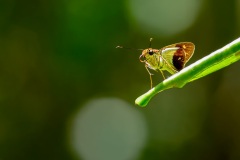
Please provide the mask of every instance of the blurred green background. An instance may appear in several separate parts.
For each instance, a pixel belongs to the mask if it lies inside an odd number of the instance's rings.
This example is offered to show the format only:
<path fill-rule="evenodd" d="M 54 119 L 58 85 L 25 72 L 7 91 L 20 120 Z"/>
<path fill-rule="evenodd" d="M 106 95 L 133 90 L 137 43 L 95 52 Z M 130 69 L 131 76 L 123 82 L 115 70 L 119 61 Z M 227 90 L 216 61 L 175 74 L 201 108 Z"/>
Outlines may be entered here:
<path fill-rule="evenodd" d="M 149 76 L 143 64 L 137 59 L 142 52 L 135 50 L 114 49 L 118 45 L 135 48 L 147 48 L 149 44 L 149 38 L 153 36 L 152 48 L 159 48 L 176 42 L 187 41 L 193 42 L 196 46 L 196 51 L 189 64 L 199 59 L 239 37 L 240 33 L 240 0 L 221 1 L 217 0 L 124 0 L 111 1 L 107 0 L 34 0 L 0 0 L 0 155 L 0 160 L 139 160 L 240 160 L 240 63 L 238 62 L 224 69 L 192 83 L 181 89 L 173 89 L 157 94 L 145 109 L 134 105 L 134 100 L 150 88 Z M 155 73 L 153 81 L 155 85 L 163 79 L 159 73 Z"/>

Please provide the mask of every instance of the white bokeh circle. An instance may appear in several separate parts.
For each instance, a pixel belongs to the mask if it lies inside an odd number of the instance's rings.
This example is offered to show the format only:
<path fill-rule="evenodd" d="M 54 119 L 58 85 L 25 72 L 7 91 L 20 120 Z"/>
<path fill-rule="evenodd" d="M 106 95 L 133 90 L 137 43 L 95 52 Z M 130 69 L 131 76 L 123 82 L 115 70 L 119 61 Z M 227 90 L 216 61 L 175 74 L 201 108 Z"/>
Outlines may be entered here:
<path fill-rule="evenodd" d="M 129 9 L 131 20 L 143 31 L 147 33 L 156 34 L 163 36 L 169 36 L 180 32 L 186 29 L 192 25 L 198 14 L 202 5 L 202 0 L 147 0 L 149 1 L 141 0 L 130 0 L 126 2 Z"/>
<path fill-rule="evenodd" d="M 88 103 L 80 110 L 73 117 L 71 122 L 70 133 L 70 144 L 76 154 L 77 155 L 85 160 L 119 160 L 134 159 L 139 155 L 142 148 L 144 147 L 147 136 L 147 129 L 145 119 L 143 115 L 136 109 L 127 103 L 119 99 L 113 98 L 105 98 L 93 100 Z"/>

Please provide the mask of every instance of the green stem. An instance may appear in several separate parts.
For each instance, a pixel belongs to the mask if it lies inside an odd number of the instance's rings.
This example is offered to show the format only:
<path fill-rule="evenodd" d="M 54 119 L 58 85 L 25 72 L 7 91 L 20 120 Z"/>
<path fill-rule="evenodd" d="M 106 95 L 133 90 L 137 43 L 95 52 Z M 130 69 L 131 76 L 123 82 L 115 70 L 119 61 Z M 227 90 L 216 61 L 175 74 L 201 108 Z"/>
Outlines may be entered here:
<path fill-rule="evenodd" d="M 228 44 L 222 48 L 218 50 L 217 50 L 192 64 L 160 83 L 155 87 L 150 90 L 136 99 L 135 102 L 138 106 L 145 107 L 153 96 L 162 91 L 171 88 L 175 87 L 177 88 L 181 88 L 186 84 L 190 82 L 198 79 L 216 71 L 225 67 L 239 60 L 240 58 L 240 38 L 239 38 L 234 41 Z"/>

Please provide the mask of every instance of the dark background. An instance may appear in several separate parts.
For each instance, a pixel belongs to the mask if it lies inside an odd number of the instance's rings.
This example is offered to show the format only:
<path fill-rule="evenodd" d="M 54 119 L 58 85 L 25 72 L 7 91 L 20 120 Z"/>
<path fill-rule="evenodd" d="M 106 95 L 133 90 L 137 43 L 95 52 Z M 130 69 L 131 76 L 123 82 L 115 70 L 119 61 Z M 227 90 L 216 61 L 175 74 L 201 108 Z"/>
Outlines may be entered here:
<path fill-rule="evenodd" d="M 80 159 L 93 160 L 124 159 L 151 160 L 177 160 L 181 159 L 208 160 L 240 160 L 240 66 L 239 62 L 208 76 L 193 82 L 181 89 L 171 89 L 158 94 L 145 109 L 134 105 L 135 99 L 150 88 L 149 76 L 143 65 L 138 59 L 141 51 L 133 50 L 115 49 L 117 45 L 135 48 L 148 48 L 150 36 L 154 38 L 152 44 L 153 48 L 159 48 L 174 43 L 184 41 L 192 41 L 196 46 L 195 53 L 189 64 L 203 57 L 239 37 L 240 17 L 240 2 L 236 0 L 221 1 L 217 0 L 183 0 L 179 1 L 155 0 L 148 1 L 138 0 L 125 1 L 95 0 L 34 0 L 0 0 L 0 160 L 40 160 L 44 159 L 55 160 Z M 161 74 L 154 72 L 154 85 L 162 80 Z"/>

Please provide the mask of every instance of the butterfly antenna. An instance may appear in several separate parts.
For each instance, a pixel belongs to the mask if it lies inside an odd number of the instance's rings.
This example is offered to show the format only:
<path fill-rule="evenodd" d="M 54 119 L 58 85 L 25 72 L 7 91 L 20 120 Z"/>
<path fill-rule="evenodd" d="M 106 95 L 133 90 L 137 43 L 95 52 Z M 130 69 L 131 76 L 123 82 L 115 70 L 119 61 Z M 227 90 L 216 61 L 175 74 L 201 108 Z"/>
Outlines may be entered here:
<path fill-rule="evenodd" d="M 116 46 L 116 48 L 126 49 L 135 50 L 144 50 L 142 49 L 131 48 L 120 46 Z"/>
<path fill-rule="evenodd" d="M 150 40 L 149 47 L 147 48 L 151 48 L 151 44 L 153 43 L 151 43 L 153 39 L 154 38 L 150 38 Z"/>

